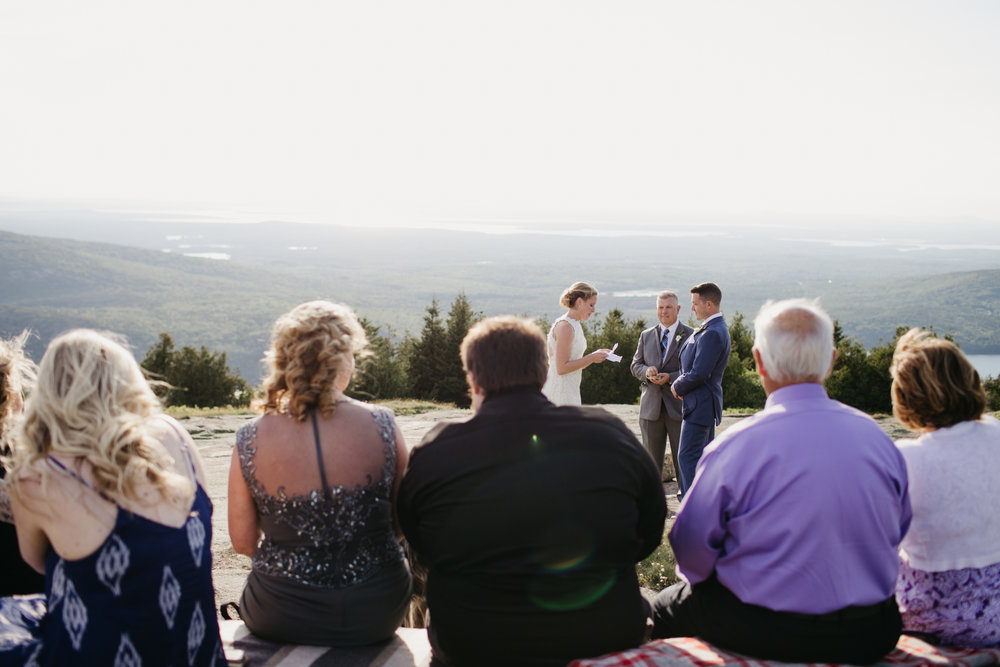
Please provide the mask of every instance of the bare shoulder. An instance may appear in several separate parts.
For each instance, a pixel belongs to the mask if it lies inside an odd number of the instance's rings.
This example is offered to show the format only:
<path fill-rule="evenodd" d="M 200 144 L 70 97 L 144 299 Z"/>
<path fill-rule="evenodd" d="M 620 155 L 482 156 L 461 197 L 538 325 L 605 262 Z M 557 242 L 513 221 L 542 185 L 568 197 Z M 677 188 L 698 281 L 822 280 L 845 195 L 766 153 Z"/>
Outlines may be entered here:
<path fill-rule="evenodd" d="M 553 336 L 557 337 L 564 334 L 569 335 L 573 335 L 573 327 L 567 320 L 563 319 L 555 323 L 552 328 Z"/>
<path fill-rule="evenodd" d="M 171 443 L 187 443 L 191 441 L 190 436 L 186 430 L 177 420 L 170 416 L 165 414 L 161 414 L 149 422 L 147 426 L 147 432 L 151 437 L 164 444 Z"/>
<path fill-rule="evenodd" d="M 337 410 L 344 414 L 354 417 L 361 417 L 367 419 L 372 419 L 373 417 L 387 415 L 394 418 L 394 412 L 390 408 L 358 400 L 353 398 L 345 397 L 337 406 Z"/>
<path fill-rule="evenodd" d="M 47 465 L 44 459 L 30 463 L 20 468 L 17 472 L 17 485 L 5 485 L 5 490 L 10 491 L 16 490 L 18 498 L 23 501 L 35 501 L 44 500 L 45 496 L 42 484 L 43 467 Z"/>

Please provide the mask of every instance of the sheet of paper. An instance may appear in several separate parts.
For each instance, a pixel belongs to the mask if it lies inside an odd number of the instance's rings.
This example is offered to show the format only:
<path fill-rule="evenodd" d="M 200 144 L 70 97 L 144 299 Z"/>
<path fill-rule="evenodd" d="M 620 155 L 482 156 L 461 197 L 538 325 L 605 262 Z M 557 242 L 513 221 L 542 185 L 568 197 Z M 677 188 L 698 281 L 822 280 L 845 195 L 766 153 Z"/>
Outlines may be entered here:
<path fill-rule="evenodd" d="M 618 346 L 618 343 L 615 343 L 610 352 L 606 358 L 608 360 L 616 363 L 622 361 L 622 356 L 614 354 L 614 353 Z"/>

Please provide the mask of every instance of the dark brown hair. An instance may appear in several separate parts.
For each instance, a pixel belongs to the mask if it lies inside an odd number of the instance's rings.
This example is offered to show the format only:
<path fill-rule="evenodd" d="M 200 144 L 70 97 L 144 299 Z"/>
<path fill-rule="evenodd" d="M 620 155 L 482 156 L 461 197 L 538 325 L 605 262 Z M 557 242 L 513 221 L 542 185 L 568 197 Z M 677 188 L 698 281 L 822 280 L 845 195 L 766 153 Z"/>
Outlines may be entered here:
<path fill-rule="evenodd" d="M 461 343 L 461 357 L 464 370 L 473 375 L 476 383 L 488 395 L 516 387 L 528 386 L 540 389 L 544 384 L 547 374 L 546 341 L 540 328 L 533 320 L 509 316 L 499 316 L 484 319 L 472 327 Z"/>
<path fill-rule="evenodd" d="M 703 300 L 711 302 L 717 306 L 721 306 L 722 291 L 714 282 L 705 282 L 694 286 L 690 289 L 690 293 L 699 295 Z"/>
<path fill-rule="evenodd" d="M 980 418 L 986 407 L 986 396 L 978 373 L 958 347 L 950 341 L 933 337 L 930 333 L 914 328 L 902 336 L 897 343 L 890 370 L 892 378 L 891 394 L 894 414 L 908 428 L 915 429 L 948 427 L 964 421 L 972 421 Z"/>

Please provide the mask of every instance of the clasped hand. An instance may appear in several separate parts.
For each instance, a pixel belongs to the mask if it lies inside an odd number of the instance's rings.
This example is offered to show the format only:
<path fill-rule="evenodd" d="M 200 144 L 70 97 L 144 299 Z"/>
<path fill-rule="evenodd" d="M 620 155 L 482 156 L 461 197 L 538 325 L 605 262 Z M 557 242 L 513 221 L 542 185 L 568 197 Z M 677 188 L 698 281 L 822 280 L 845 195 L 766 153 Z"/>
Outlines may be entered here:
<path fill-rule="evenodd" d="M 662 385 L 669 381 L 669 374 L 665 373 L 659 373 L 656 368 L 651 366 L 647 370 L 646 376 L 648 381 L 657 385 Z"/>

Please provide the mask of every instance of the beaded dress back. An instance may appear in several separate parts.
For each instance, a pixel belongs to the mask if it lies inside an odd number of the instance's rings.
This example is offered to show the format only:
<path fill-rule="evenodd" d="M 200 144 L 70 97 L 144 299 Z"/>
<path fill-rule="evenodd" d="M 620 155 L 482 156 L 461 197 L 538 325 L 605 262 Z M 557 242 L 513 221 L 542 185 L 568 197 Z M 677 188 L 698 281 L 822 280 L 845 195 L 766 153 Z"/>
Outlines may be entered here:
<path fill-rule="evenodd" d="M 241 469 L 255 503 L 264 536 L 253 557 L 254 569 L 273 576 L 286 578 L 305 585 L 329 588 L 342 588 L 363 582 L 378 572 L 385 564 L 401 562 L 405 554 L 393 531 L 391 496 L 396 469 L 396 448 L 394 422 L 391 411 L 376 407 L 372 415 L 382 441 L 385 461 L 378 481 L 369 476 L 366 484 L 355 486 L 327 486 L 301 494 L 287 495 L 283 487 L 278 488 L 275 495 L 268 494 L 256 477 L 256 419 L 238 430 L 236 441 Z M 321 478 L 325 479 L 322 457 L 317 457 Z"/>

